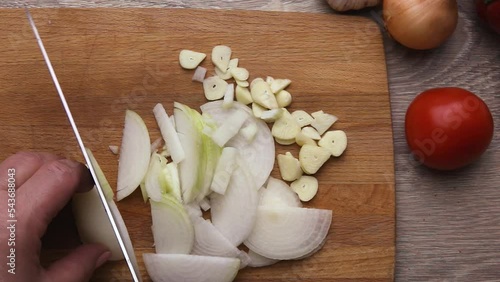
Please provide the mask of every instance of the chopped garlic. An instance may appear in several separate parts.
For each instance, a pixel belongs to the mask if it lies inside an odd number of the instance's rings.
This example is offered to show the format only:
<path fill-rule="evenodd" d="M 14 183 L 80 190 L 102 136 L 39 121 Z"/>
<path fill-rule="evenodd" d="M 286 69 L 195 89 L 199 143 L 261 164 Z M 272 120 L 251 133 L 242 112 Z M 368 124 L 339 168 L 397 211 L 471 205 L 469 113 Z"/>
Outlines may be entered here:
<path fill-rule="evenodd" d="M 273 83 L 274 79 L 273 77 L 269 76 L 267 76 L 265 81 L 269 84 L 270 87 L 272 83 Z"/>
<path fill-rule="evenodd" d="M 320 134 L 318 132 L 316 129 L 310 126 L 305 126 L 307 127 L 302 128 L 302 130 L 301 130 L 304 135 L 314 140 L 320 140 L 321 138 Z"/>
<path fill-rule="evenodd" d="M 258 104 L 256 103 L 252 103 L 252 110 L 253 114 L 256 118 L 260 118 L 262 114 L 266 109 Z"/>
<path fill-rule="evenodd" d="M 300 132 L 301 128 L 295 120 L 287 110 L 283 109 L 282 116 L 273 124 L 272 131 L 272 135 L 277 138 L 284 140 L 295 140 L 296 135 Z"/>
<path fill-rule="evenodd" d="M 252 103 L 253 101 L 251 95 L 251 94 L 248 88 L 243 87 L 237 84 L 235 92 L 236 100 L 241 103 L 247 105 Z"/>
<path fill-rule="evenodd" d="M 194 69 L 205 59 L 206 55 L 206 54 L 193 51 L 189 50 L 182 50 L 179 55 L 179 62 L 181 66 L 185 69 Z"/>
<path fill-rule="evenodd" d="M 249 73 L 247 69 L 239 67 L 237 67 L 230 69 L 230 71 L 232 76 L 235 80 L 246 81 L 249 77 Z"/>
<path fill-rule="evenodd" d="M 232 52 L 230 47 L 222 45 L 218 45 L 213 48 L 211 56 L 212 60 L 212 61 L 217 68 L 222 71 L 227 70 Z"/>
<path fill-rule="evenodd" d="M 333 131 L 329 131 L 325 133 L 325 134 L 318 143 L 318 145 L 327 149 L 331 152 L 332 156 L 339 157 L 345 150 L 347 146 L 347 137 L 344 131 L 340 130 L 335 130 Z"/>
<path fill-rule="evenodd" d="M 290 105 L 292 101 L 292 97 L 290 93 L 289 92 L 285 90 L 281 90 L 276 95 L 275 94 L 278 105 L 278 106 L 284 108 Z"/>
<path fill-rule="evenodd" d="M 273 122 L 280 118 L 281 117 L 283 113 L 283 109 L 274 109 L 270 110 L 263 111 L 260 118 L 266 122 L 268 123 Z"/>
<path fill-rule="evenodd" d="M 299 160 L 302 168 L 305 173 L 309 174 L 313 174 L 317 172 L 326 161 L 330 158 L 331 154 L 329 150 L 325 148 L 306 144 L 301 147 L 299 154 Z"/>
<path fill-rule="evenodd" d="M 232 77 L 231 70 L 232 69 L 237 67 L 239 62 L 239 58 L 235 58 L 230 60 L 228 66 L 225 70 L 225 72 L 221 70 L 219 70 L 216 66 L 215 71 L 216 75 L 225 80 L 229 79 Z"/>
<path fill-rule="evenodd" d="M 305 202 L 309 201 L 317 194 L 318 188 L 318 181 L 315 177 L 311 176 L 308 176 L 304 175 L 297 180 L 293 182 L 292 182 L 290 186 L 293 191 L 296 192 L 299 197 L 300 200 Z"/>
<path fill-rule="evenodd" d="M 275 138 L 275 140 L 278 144 L 283 145 L 291 145 L 295 143 L 295 139 L 287 139 Z"/>
<path fill-rule="evenodd" d="M 274 80 L 270 86 L 273 93 L 277 93 L 282 90 L 286 88 L 291 82 L 291 80 L 287 79 L 274 79 Z"/>
<path fill-rule="evenodd" d="M 242 87 L 247 87 L 249 86 L 249 82 L 245 80 L 246 81 L 236 80 L 235 80 L 237 84 L 238 85 Z"/>
<path fill-rule="evenodd" d="M 321 112 L 323 113 L 313 113 L 314 120 L 311 122 L 311 126 L 313 126 L 318 132 L 321 135 L 327 131 L 338 119 L 336 116 Z"/>
<path fill-rule="evenodd" d="M 302 110 L 297 110 L 293 112 L 292 111 L 292 115 L 298 124 L 302 127 L 309 125 L 314 120 L 313 117 L 306 112 Z"/>
<path fill-rule="evenodd" d="M 290 152 L 286 152 L 286 154 L 285 155 L 281 154 L 278 155 L 277 158 L 279 169 L 283 180 L 288 181 L 293 181 L 301 177 L 303 172 L 301 168 L 299 160 L 293 156 Z"/>
<path fill-rule="evenodd" d="M 203 81 L 203 85 L 205 96 L 208 100 L 214 100 L 221 99 L 224 95 L 226 91 L 227 86 L 228 86 L 227 82 L 223 80 L 217 76 L 213 76 L 208 78 L 207 78 Z"/>
<path fill-rule="evenodd" d="M 303 146 L 303 145 L 307 144 L 315 146 L 317 146 L 316 142 L 312 139 L 309 137 L 307 137 L 302 131 L 298 133 L 295 139 L 295 141 L 299 146 Z"/>
<path fill-rule="evenodd" d="M 262 80 L 263 81 L 258 81 L 252 84 L 254 85 L 250 87 L 250 89 L 251 95 L 254 102 L 268 109 L 274 109 L 278 108 L 278 106 L 275 95 L 272 92 L 269 86 L 266 82 Z"/>

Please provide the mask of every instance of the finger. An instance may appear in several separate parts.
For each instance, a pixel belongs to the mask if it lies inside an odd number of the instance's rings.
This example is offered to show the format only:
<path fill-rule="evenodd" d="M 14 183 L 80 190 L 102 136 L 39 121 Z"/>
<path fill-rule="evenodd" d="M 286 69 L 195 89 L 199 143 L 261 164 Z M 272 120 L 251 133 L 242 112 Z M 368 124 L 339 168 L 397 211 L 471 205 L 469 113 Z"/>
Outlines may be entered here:
<path fill-rule="evenodd" d="M 108 260 L 111 254 L 105 246 L 98 244 L 86 244 L 78 247 L 65 257 L 51 265 L 46 272 L 46 281 L 57 282 L 75 282 L 88 281 L 91 277 L 94 271 Z"/>
<path fill-rule="evenodd" d="M 15 182 L 16 187 L 20 187 L 22 185 L 44 164 L 48 162 L 56 160 L 62 158 L 55 155 L 47 153 L 19 152 L 9 157 L 0 164 L 0 190 L 7 190 L 9 175 L 10 172 L 14 172 L 11 175 Z"/>
<path fill-rule="evenodd" d="M 45 231 L 46 227 L 56 215 L 69 201 L 74 193 L 89 190 L 93 184 L 89 170 L 82 164 L 71 160 L 61 159 L 44 164 L 19 190 L 18 195 L 18 201 L 24 221 L 30 222 L 30 231 L 41 237 Z"/>

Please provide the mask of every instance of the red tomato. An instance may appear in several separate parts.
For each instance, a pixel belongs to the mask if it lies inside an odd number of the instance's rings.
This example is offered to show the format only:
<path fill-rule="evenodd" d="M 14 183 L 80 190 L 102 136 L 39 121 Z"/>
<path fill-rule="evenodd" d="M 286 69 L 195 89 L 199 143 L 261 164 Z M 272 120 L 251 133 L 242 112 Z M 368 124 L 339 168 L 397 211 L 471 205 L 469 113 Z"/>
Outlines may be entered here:
<path fill-rule="evenodd" d="M 480 18 L 491 27 L 495 31 L 500 34 L 500 0 L 476 0 L 476 4 L 477 12 Z"/>
<path fill-rule="evenodd" d="M 431 168 L 442 170 L 453 170 L 467 165 L 479 158 L 489 145 L 493 136 L 493 118 L 486 104 L 476 95 L 466 90 L 459 88 L 438 88 L 425 91 L 416 97 L 407 110 L 405 121 L 406 140 L 416 160 Z"/>

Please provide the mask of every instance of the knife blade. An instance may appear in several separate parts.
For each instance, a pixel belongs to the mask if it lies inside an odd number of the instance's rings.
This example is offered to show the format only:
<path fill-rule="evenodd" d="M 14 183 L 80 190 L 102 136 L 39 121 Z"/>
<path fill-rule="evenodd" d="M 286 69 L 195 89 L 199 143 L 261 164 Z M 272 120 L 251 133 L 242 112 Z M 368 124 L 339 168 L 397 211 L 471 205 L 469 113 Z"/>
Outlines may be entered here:
<path fill-rule="evenodd" d="M 115 220 L 111 212 L 103 191 L 103 190 L 89 156 L 87 152 L 70 109 L 56 75 L 50 60 L 30 12 L 28 8 L 25 8 L 26 15 L 45 61 L 54 84 L 74 133 L 86 163 L 90 171 L 100 198 L 118 242 L 127 264 L 133 279 L 135 282 L 139 282 L 139 275 L 132 262 L 124 243 L 123 238 L 118 228 Z"/>

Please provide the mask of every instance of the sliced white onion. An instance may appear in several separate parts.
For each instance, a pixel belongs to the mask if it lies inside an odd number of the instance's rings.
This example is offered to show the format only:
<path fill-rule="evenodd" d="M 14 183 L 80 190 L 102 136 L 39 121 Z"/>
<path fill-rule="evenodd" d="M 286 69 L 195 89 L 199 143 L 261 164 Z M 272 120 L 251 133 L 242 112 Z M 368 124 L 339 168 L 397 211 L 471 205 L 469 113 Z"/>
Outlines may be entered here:
<path fill-rule="evenodd" d="M 249 235 L 252 231 L 256 218 L 256 214 L 258 203 L 258 190 L 251 176 L 245 171 L 246 167 L 240 162 L 238 168 L 234 171 L 228 188 L 224 196 L 213 192 L 210 196 L 211 202 L 211 211 L 212 221 L 215 227 L 235 246 L 240 245 Z"/>
<path fill-rule="evenodd" d="M 245 111 L 248 117 L 243 127 L 251 123 L 258 125 L 258 130 L 251 144 L 241 133 L 236 135 L 225 145 L 237 148 L 240 154 L 252 176 L 257 187 L 261 187 L 265 183 L 271 172 L 274 166 L 275 156 L 275 143 L 268 126 L 264 121 L 255 118 L 250 108 L 238 102 L 234 102 L 232 108 L 227 110 L 222 108 L 222 101 L 215 101 L 204 104 L 201 107 L 202 112 L 208 114 L 219 124 L 223 123 L 235 111 Z"/>
<path fill-rule="evenodd" d="M 209 200 L 207 198 L 203 198 L 199 203 L 200 208 L 204 211 L 208 211 L 210 208 L 211 207 L 210 204 Z"/>
<path fill-rule="evenodd" d="M 239 269 L 240 259 L 231 258 L 207 256 L 186 255 L 178 254 L 144 254 L 143 257 L 147 271 L 152 280 L 156 282 L 232 282 L 236 276 Z"/>
<path fill-rule="evenodd" d="M 210 256 L 231 257 L 235 258 L 239 256 L 240 250 L 236 247 L 230 242 L 214 227 L 212 223 L 205 219 L 200 216 L 191 217 L 193 224 L 195 232 L 195 240 L 192 252 L 192 254 Z"/>
<path fill-rule="evenodd" d="M 331 224 L 332 214 L 332 210 L 311 209 L 290 207 L 288 208 L 283 207 L 279 208 L 259 207 L 257 214 L 257 220 L 253 231 L 245 242 L 246 246 L 253 251 L 263 256 L 274 259 L 287 260 L 299 258 L 309 254 L 321 245 L 328 233 Z"/>
<path fill-rule="evenodd" d="M 223 121 L 211 136 L 215 143 L 222 147 L 232 138 L 237 134 L 245 122 L 248 118 L 248 115 L 243 111 L 233 111 L 229 117 L 224 121 Z"/>
<path fill-rule="evenodd" d="M 179 137 L 173 125 L 162 104 L 157 104 L 153 110 L 155 117 L 168 150 L 174 163 L 178 163 L 185 159 L 185 153 L 180 141 Z"/>
<path fill-rule="evenodd" d="M 263 267 L 272 265 L 277 263 L 280 260 L 271 259 L 260 255 L 256 253 L 249 249 L 248 256 L 250 259 L 249 263 L 248 264 L 249 267 Z"/>
<path fill-rule="evenodd" d="M 221 148 L 214 143 L 209 136 L 202 133 L 204 126 L 209 126 L 198 112 L 180 103 L 175 102 L 174 105 L 174 113 L 178 135 L 185 153 L 185 159 L 179 163 L 179 174 L 184 203 L 188 204 L 196 199 L 199 201 L 204 198 L 209 191 L 209 188 L 212 181 L 214 170 L 221 152 Z"/>
<path fill-rule="evenodd" d="M 270 177 L 267 184 L 266 188 L 259 190 L 260 196 L 260 200 L 259 205 L 269 207 L 302 207 L 302 204 L 297 194 L 290 188 L 288 184 L 281 180 L 271 177 Z"/>
<path fill-rule="evenodd" d="M 163 194 L 166 194 L 167 186 L 166 180 L 162 173 L 162 169 L 166 167 L 167 159 L 156 153 L 153 153 L 151 157 L 149 168 L 145 178 L 143 187 L 144 187 L 147 197 L 148 197 L 155 201 L 161 201 Z"/>
<path fill-rule="evenodd" d="M 207 69 L 203 67 L 199 66 L 198 66 L 195 71 L 192 78 L 192 81 L 203 82 L 205 78 L 207 71 Z"/>
<path fill-rule="evenodd" d="M 239 157 L 238 150 L 232 147 L 225 147 L 223 149 L 215 170 L 214 176 L 211 185 L 211 190 L 219 194 L 224 195 L 226 191 L 230 181 L 232 175 L 237 166 L 237 158 Z"/>
<path fill-rule="evenodd" d="M 118 201 L 130 195 L 141 183 L 148 169 L 150 158 L 150 137 L 146 125 L 140 116 L 136 113 L 128 109 L 126 113 L 122 141 L 120 149 L 120 153 L 118 169 L 117 190 L 117 199 Z"/>
<path fill-rule="evenodd" d="M 173 197 L 169 195 L 163 195 L 162 200 L 158 202 L 150 199 L 151 207 L 151 213 L 153 225 L 152 228 L 156 251 L 156 253 L 171 254 L 188 254 L 191 252 L 194 242 L 194 229 L 187 213 L 179 202 Z"/>
<path fill-rule="evenodd" d="M 224 95 L 222 107 L 226 109 L 232 107 L 234 100 L 234 90 L 235 92 L 234 84 L 229 84 Z"/>
<path fill-rule="evenodd" d="M 162 138 L 160 137 L 156 139 L 155 138 L 155 142 L 154 140 L 152 144 L 151 142 L 151 153 L 153 153 L 159 149 L 161 147 L 162 143 Z"/>

